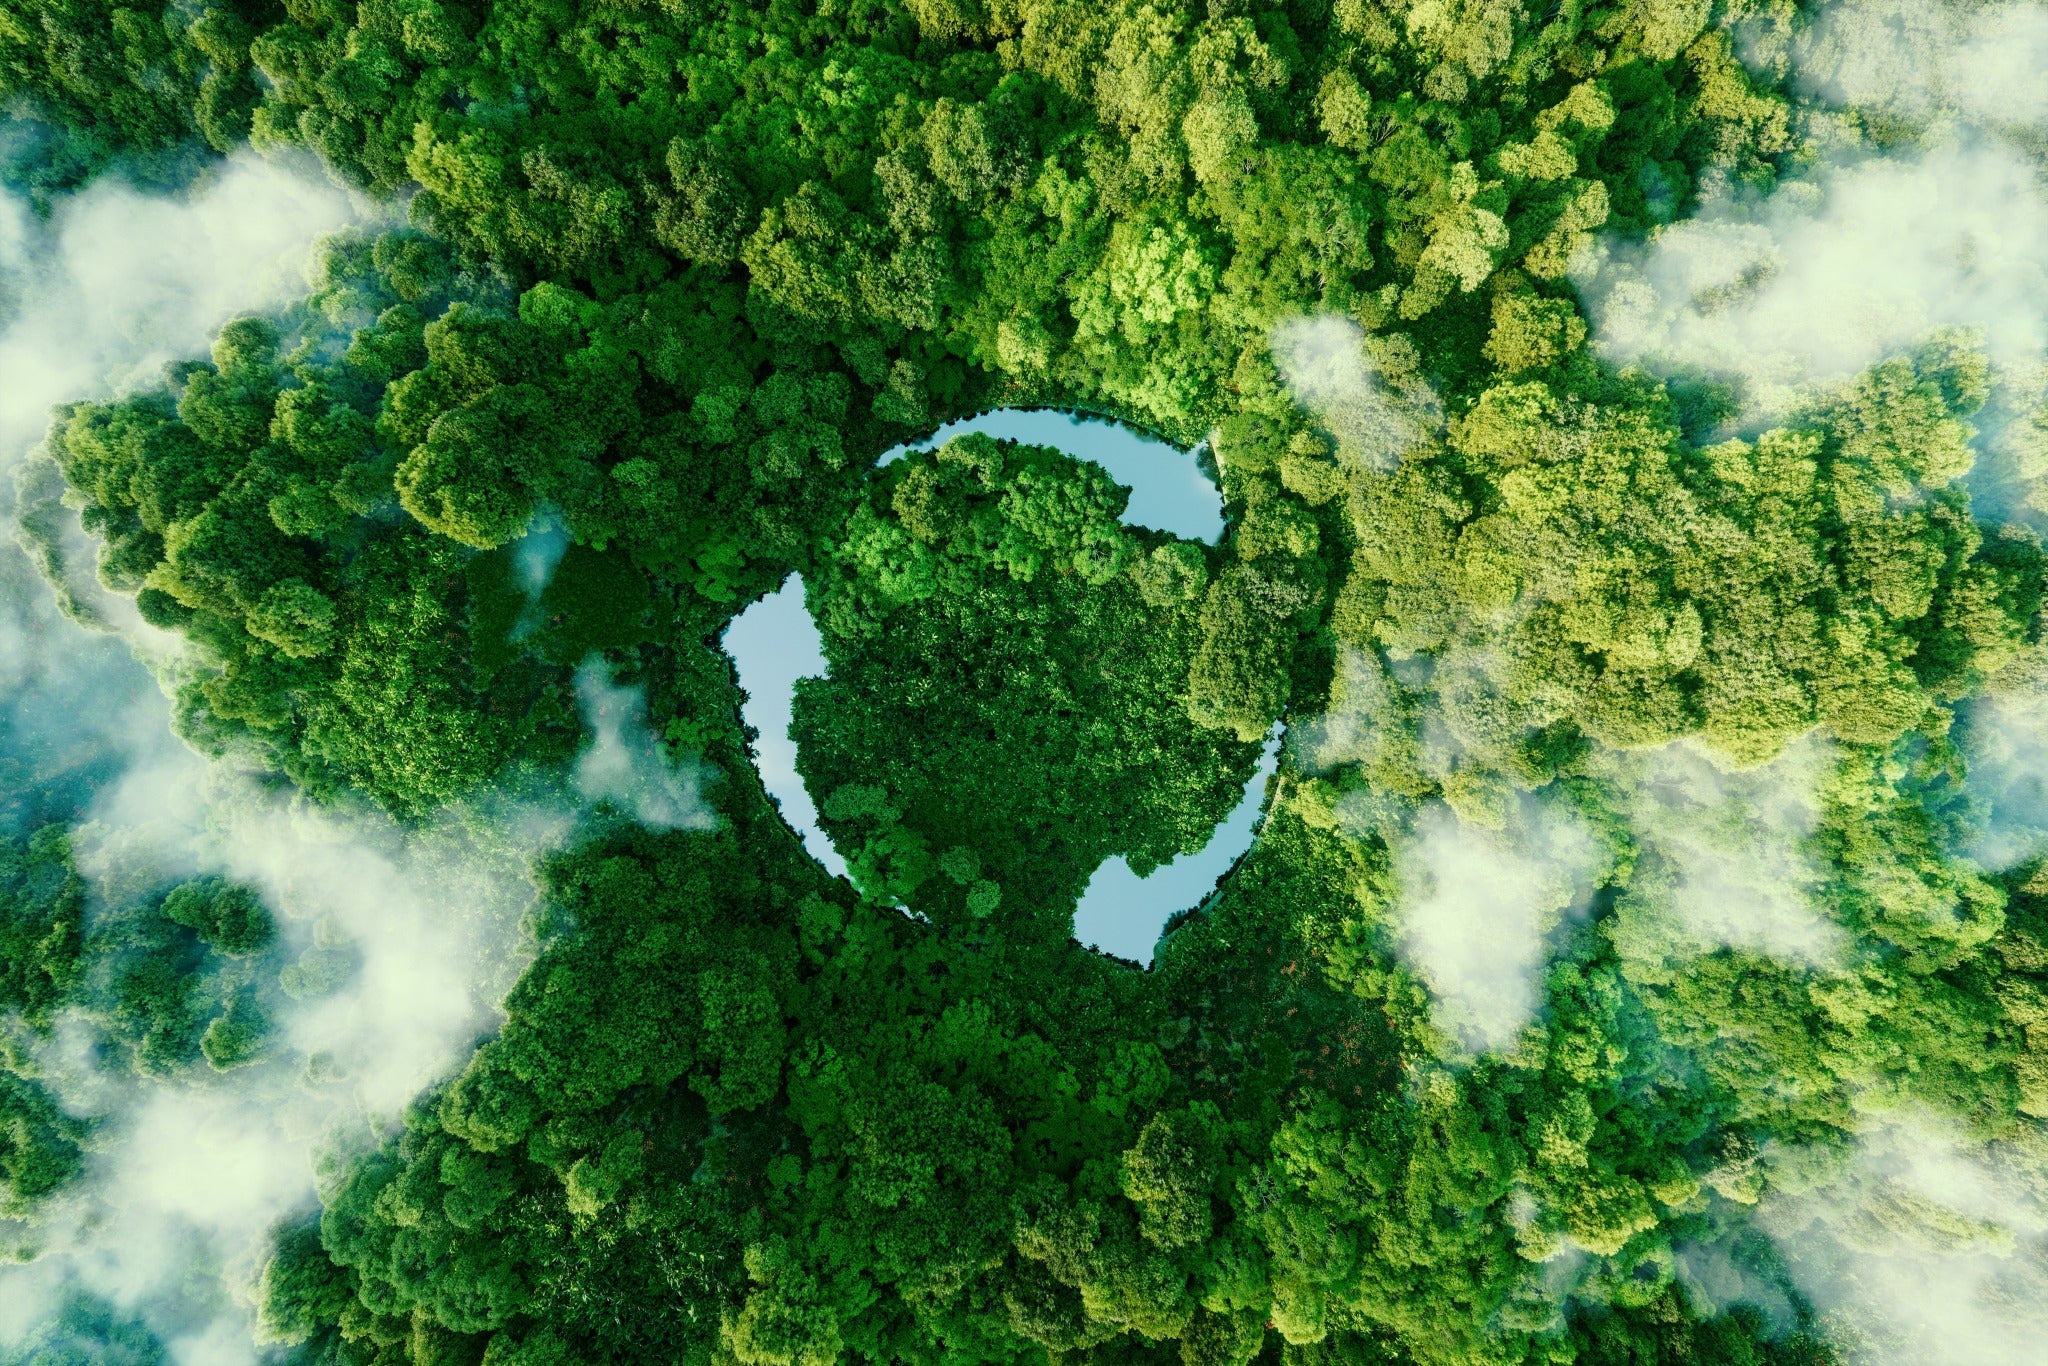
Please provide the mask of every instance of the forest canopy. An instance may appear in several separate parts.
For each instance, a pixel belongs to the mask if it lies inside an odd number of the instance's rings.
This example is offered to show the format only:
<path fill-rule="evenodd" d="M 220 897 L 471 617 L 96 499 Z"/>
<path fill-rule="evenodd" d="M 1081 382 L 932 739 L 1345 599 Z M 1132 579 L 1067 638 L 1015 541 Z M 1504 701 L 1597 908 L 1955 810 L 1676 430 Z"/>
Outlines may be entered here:
<path fill-rule="evenodd" d="M 2048 36 L 2037 7 L 1780 0 L 779 0 L 753 8 L 701 0 L 0 0 L 0 175 L 32 241 L 105 184 L 197 202 L 239 157 L 310 168 L 382 207 L 318 243 L 304 292 L 219 321 L 206 352 L 67 396 L 32 451 L 8 451 L 17 539 L 71 617 L 10 640 L 111 628 L 151 665 L 181 742 L 239 785 L 177 851 L 121 832 L 142 763 L 43 747 L 7 713 L 0 864 L 0 1226 L 47 1313 L 0 1336 L 0 1361 L 176 1360 L 225 1322 L 240 1359 L 353 1366 L 895 1362 L 1663 1366 L 2018 1361 L 2048 1326 L 2048 702 L 2043 617 L 2048 377 L 2026 272 L 1924 245 L 1901 204 L 1897 262 L 1801 246 L 1886 168 L 2039 188 L 2044 113 L 2022 77 L 1916 60 Z M 122 1228 L 122 1144 L 153 1129 L 109 1095 L 293 1097 L 306 1092 L 344 1132 L 286 1194 L 255 1206 L 253 1257 L 177 1239 L 149 1291 L 91 1282 L 88 1234 Z M 1215 546 L 1123 524 L 1126 489 L 1074 454 L 971 434 L 881 465 L 884 450 L 997 406 L 1087 410 L 1204 450 L 1226 503 Z M 763 787 L 723 631 L 798 574 L 830 668 L 797 689 L 798 766 L 850 876 L 811 860 Z M 1149 971 L 1073 941 L 1074 903 L 1106 857 L 1144 872 L 1204 843 L 1278 725 L 1287 736 L 1256 844 L 1200 906 L 1175 906 Z M 387 980 L 391 957 L 484 961 L 409 1072 L 310 1044 Z M 1895 292 L 1869 346 L 1791 335 L 1862 272 Z M 363 902 L 278 869 L 364 829 Z M 315 821 L 318 839 L 265 843 L 236 822 Z"/>

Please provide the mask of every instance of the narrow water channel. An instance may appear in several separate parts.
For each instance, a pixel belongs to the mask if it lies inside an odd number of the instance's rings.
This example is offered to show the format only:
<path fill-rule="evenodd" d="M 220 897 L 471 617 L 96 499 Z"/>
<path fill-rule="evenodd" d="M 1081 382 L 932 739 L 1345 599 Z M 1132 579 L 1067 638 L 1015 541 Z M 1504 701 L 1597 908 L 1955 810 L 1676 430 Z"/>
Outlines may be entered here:
<path fill-rule="evenodd" d="M 799 678 L 825 676 L 826 668 L 821 635 L 805 605 L 803 580 L 792 574 L 776 591 L 750 605 L 731 622 L 724 635 L 724 647 L 734 661 L 746 699 L 742 707 L 743 718 L 757 733 L 753 753 L 764 787 L 777 802 L 785 821 L 800 835 L 807 850 L 833 875 L 845 876 L 846 863 L 819 825 L 816 807 L 802 782 L 796 766 L 797 747 L 791 737 L 794 686 Z"/>
<path fill-rule="evenodd" d="M 1095 462 L 1132 491 L 1122 521 L 1214 545 L 1225 529 L 1221 493 L 1192 454 L 1119 422 L 1044 409 L 1001 409 L 946 424 L 923 441 L 887 450 L 877 463 L 887 465 L 912 449 L 932 449 L 966 432 L 981 432 L 996 438 L 1053 447 L 1076 457 Z"/>
<path fill-rule="evenodd" d="M 805 606 L 802 581 L 793 575 L 779 588 L 735 617 L 723 639 L 747 695 L 742 717 L 758 732 L 754 756 L 764 785 L 812 855 L 831 873 L 845 875 L 845 861 L 818 824 L 816 808 L 796 769 L 796 746 L 790 737 L 794 685 L 798 679 L 825 674 L 821 637 Z M 914 448 L 927 449 L 968 431 L 1052 447 L 1099 464 L 1132 492 L 1123 521 L 1214 544 L 1224 530 L 1222 496 L 1193 455 L 1117 423 L 1047 410 L 1000 410 L 949 424 Z M 1138 879 L 1120 856 L 1096 869 L 1075 912 L 1075 936 L 1085 945 L 1148 965 L 1163 925 L 1175 913 L 1199 904 L 1252 843 L 1261 818 L 1264 792 L 1277 760 L 1279 741 L 1276 731 L 1238 805 L 1201 849 Z M 909 447 L 896 447 L 882 456 L 883 465 L 901 457 Z"/>
<path fill-rule="evenodd" d="M 1081 942 L 1107 953 L 1149 965 L 1165 922 L 1178 911 L 1199 905 L 1252 844 L 1262 819 L 1265 789 L 1276 768 L 1281 739 L 1277 729 L 1266 741 L 1257 770 L 1245 786 L 1240 801 L 1199 851 L 1179 857 L 1143 878 L 1136 877 L 1123 856 L 1114 856 L 1097 867 L 1074 913 L 1074 937 Z"/>

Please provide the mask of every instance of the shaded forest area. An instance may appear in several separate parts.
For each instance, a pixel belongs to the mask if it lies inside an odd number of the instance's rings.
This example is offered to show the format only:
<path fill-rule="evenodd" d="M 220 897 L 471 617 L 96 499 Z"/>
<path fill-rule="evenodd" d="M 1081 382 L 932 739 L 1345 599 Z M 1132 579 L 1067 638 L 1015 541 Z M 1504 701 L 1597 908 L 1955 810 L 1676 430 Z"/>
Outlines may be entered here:
<path fill-rule="evenodd" d="M 1851 1161 L 1871 1113 L 1924 1115 L 2025 1167 L 2048 1153 L 2048 881 L 2037 856 L 1995 868 L 1973 857 L 1969 700 L 2043 676 L 2039 537 L 1971 506 L 1971 436 L 1999 377 L 1969 334 L 1941 330 L 1757 432 L 1725 434 L 1742 395 L 1705 377 L 1668 381 L 1600 359 L 1568 272 L 1576 252 L 1684 217 L 1710 186 L 1767 193 L 1812 154 L 1792 95 L 1738 61 L 1733 30 L 1784 35 L 1806 20 L 1791 0 L 777 1 L 754 9 L 689 0 L 243 0 L 151 6 L 0 0 L 0 94 L 21 111 L 5 173 L 45 209 L 102 173 L 188 187 L 237 146 L 307 154 L 370 195 L 404 197 L 407 224 L 328 239 L 311 293 L 279 316 L 239 318 L 149 392 L 66 406 L 23 479 L 22 534 L 52 567 L 70 508 L 97 542 L 100 580 L 189 644 L 176 725 L 195 748 L 266 767 L 312 798 L 419 818 L 490 792 L 546 790 L 585 746 L 575 672 L 593 654 L 644 695 L 667 751 L 715 771 L 716 829 L 652 831 L 607 806 L 541 868 L 540 948 L 496 1033 L 277 1237 L 260 1296 L 278 1360 L 359 1364 L 989 1362 L 1765 1364 L 1845 1362 L 1843 1329 L 1757 1218 Z M 60 810 L 0 845 L 0 1004 L 33 1033 L 73 1009 L 134 1069 L 229 1068 L 263 1048 L 266 1010 L 328 969 L 282 958 L 260 902 L 219 880 L 149 886 L 89 924 Z M 1402 939 L 1421 880 L 1404 853 L 1437 819 L 1538 858 L 1578 831 L 1577 909 L 1544 924 L 1532 1013 L 1482 1049 Z M 970 437 L 873 472 L 878 453 L 964 412 L 1037 402 L 1084 405 L 1215 449 L 1230 527 L 1216 548 L 1119 526 L 1117 486 L 1060 453 Z M 804 573 L 834 669 L 798 700 L 804 770 L 855 876 L 835 881 L 804 855 L 754 780 L 720 630 L 792 571 Z M 1262 837 L 1214 902 L 1166 937 L 1148 973 L 1068 941 L 1072 902 L 1102 856 L 1155 864 L 1202 842 L 1282 718 L 1293 734 Z M 1691 874 L 1640 764 L 1677 740 L 1717 760 L 1693 799 L 1738 851 L 1784 836 L 1822 951 L 1673 929 Z M 26 1221 L 77 1176 L 91 1140 L 15 1056 L 0 1053 L 0 1214 Z M 1748 781 L 1823 745 L 1799 828 L 1772 830 Z M 538 516 L 571 544 L 532 605 L 516 557 Z M 38 1363 L 132 1331 L 83 1303 Z M 1874 1197 L 1815 1216 L 1827 1230 L 1921 1217 Z M 1741 1293 L 1698 1293 L 1707 1255 Z"/>

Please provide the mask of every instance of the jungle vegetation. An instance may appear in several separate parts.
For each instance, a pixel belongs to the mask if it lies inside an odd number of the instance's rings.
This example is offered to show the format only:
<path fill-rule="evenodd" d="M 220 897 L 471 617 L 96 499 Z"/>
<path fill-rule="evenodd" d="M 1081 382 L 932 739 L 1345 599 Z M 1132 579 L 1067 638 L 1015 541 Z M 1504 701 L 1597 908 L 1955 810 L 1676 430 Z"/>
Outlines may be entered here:
<path fill-rule="evenodd" d="M 178 732 L 325 803 L 369 802 L 406 822 L 484 793 L 558 784 L 585 742 L 574 675 L 591 656 L 644 693 L 665 747 L 715 771 L 716 829 L 652 831 L 607 808 L 538 868 L 540 952 L 475 1054 L 275 1238 L 260 1297 L 278 1360 L 371 1364 L 1090 1362 L 1820 1366 L 1847 1358 L 1753 1211 L 1812 1173 L 1772 1153 L 1845 1154 L 1872 1108 L 1935 1114 L 1978 1143 L 2048 1152 L 2048 874 L 1970 858 L 1969 700 L 2041 676 L 2043 554 L 2033 531 L 1976 509 L 1962 480 L 1994 375 L 1969 334 L 1939 331 L 1758 433 L 1725 434 L 1736 395 L 1604 362 L 1566 272 L 1575 251 L 1685 216 L 1708 183 L 1766 192 L 1809 154 L 1797 101 L 1737 59 L 1733 27 L 1801 24 L 1794 0 L 776 0 L 752 7 L 699 0 L 0 0 L 0 93 L 18 113 L 6 173 L 45 204 L 102 174 L 191 186 L 229 149 L 301 150 L 373 196 L 407 196 L 407 223 L 327 240 L 308 296 L 276 316 L 239 318 L 147 392 L 65 406 L 23 483 L 22 534 L 47 550 L 68 505 L 96 542 L 100 580 L 187 643 Z M 125 1068 L 229 1068 L 263 1047 L 266 1014 L 310 985 L 247 888 L 167 879 L 88 919 L 66 835 L 83 799 L 0 842 L 0 1002 L 31 1035 L 78 1011 Z M 1510 834 L 1533 801 L 1572 812 L 1597 850 L 1594 891 L 1547 939 L 1540 1008 L 1508 1050 L 1464 1053 L 1400 948 L 1402 844 L 1425 809 Z M 1830 756 L 1798 844 L 1839 955 L 1798 962 L 1734 942 L 1677 950 L 1666 922 L 1677 874 L 1632 818 L 1627 762 L 1681 740 L 1741 770 L 1817 738 Z M 969 437 L 876 470 L 876 455 L 957 415 L 1029 403 L 1086 406 L 1215 450 L 1230 530 L 1215 548 L 1118 525 L 1123 490 L 1063 453 Z M 1143 972 L 1069 941 L 1072 902 L 1102 857 L 1149 866 L 1196 845 L 1233 803 L 1269 727 L 1347 716 L 1346 745 L 1290 746 L 1254 851 Z M 803 773 L 854 873 L 834 880 L 807 858 L 753 778 L 722 626 L 793 571 L 803 574 L 833 670 L 797 700 Z M 1367 383 L 1434 403 L 1391 463 L 1289 389 L 1273 329 L 1299 317 L 1344 318 Z M 93 1135 L 1 1056 L 0 1213 L 29 1220 L 74 1181 Z M 1680 1273 L 1693 1247 L 1720 1247 L 1767 1296 L 1710 1303 Z M 519 578 L 520 539 L 547 517 L 571 544 L 537 597 Z"/>

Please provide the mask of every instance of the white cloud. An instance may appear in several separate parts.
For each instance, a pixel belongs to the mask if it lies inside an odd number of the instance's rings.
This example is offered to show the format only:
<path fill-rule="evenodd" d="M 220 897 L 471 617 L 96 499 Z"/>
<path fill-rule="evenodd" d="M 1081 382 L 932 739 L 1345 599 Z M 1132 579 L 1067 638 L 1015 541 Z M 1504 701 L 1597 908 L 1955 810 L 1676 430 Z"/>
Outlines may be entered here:
<path fill-rule="evenodd" d="M 2000 1143 L 1979 1143 L 1934 1116 L 1893 1115 L 1871 1119 L 1844 1155 L 1796 1149 L 1777 1154 L 1779 1189 L 1758 1206 L 1758 1224 L 1772 1237 L 1798 1286 L 1815 1304 L 1852 1366 L 1968 1366 L 2036 1360 L 2048 1331 L 2048 1134 L 2031 1122 Z"/>
<path fill-rule="evenodd" d="M 162 1332 L 185 1332 L 172 1347 L 177 1362 L 255 1362 L 251 1292 L 275 1222 L 314 1203 L 321 1159 L 372 1143 L 416 1094 L 458 1066 L 502 1017 L 499 1004 L 534 952 L 524 916 L 535 895 L 529 863 L 567 831 L 568 813 L 529 807 L 445 814 L 422 827 L 403 829 L 379 813 L 321 808 L 169 745 L 112 784 L 73 839 L 79 866 L 101 905 L 169 879 L 210 872 L 253 887 L 273 913 L 287 958 L 320 945 L 353 964 L 328 991 L 271 1000 L 272 1034 L 262 1060 L 222 1075 L 204 1068 L 161 1082 L 100 1072 L 86 1032 L 72 1020 L 35 1053 L 48 1083 L 74 1112 L 103 1117 L 86 1182 L 43 1227 L 47 1256 L 26 1268 L 0 1268 L 0 1299 L 36 1303 L 45 1317 L 63 1290 L 86 1289 L 141 1312 Z M 195 1286 L 219 1297 L 211 1320 L 187 1323 Z M 34 1325 L 32 1317 L 0 1326 L 0 1342 Z"/>
<path fill-rule="evenodd" d="M 2029 125 L 2048 117 L 2048 91 L 2038 77 L 2048 62 L 2048 12 L 2032 3 L 1949 4 L 1938 0 L 1840 0 L 1826 9 L 1793 47 L 1796 89 L 1830 104 L 1874 110 L 1917 121 L 1947 117 L 1990 125 Z"/>
<path fill-rule="evenodd" d="M 1743 1264 L 1726 1244 L 1717 1242 L 1680 1242 L 1674 1246 L 1674 1274 L 1693 1300 L 1710 1313 L 1723 1311 L 1742 1302 L 1762 1310 L 1775 1327 L 1789 1326 L 1795 1319 L 1793 1307 L 1784 1289 Z"/>
<path fill-rule="evenodd" d="M 2048 86 L 2040 77 L 2048 67 L 2048 11 L 2030 3 L 1986 8 L 1975 14 L 1948 60 L 1946 73 L 1962 113 L 1983 124 L 2037 125 L 2048 120 Z"/>
<path fill-rule="evenodd" d="M 2048 338 L 2048 196 L 2028 160 L 2006 147 L 1942 146 L 1899 158 L 1826 168 L 1757 204 L 1715 197 L 1691 220 L 1669 226 L 1638 247 L 1612 241 L 1575 263 L 1574 278 L 1587 303 L 1601 354 L 1618 363 L 1638 362 L 1660 374 L 1700 372 L 1742 383 L 1752 421 L 1785 412 L 1810 383 L 1850 377 L 1944 324 L 1978 328 L 1993 359 L 2019 365 L 2040 355 Z"/>
<path fill-rule="evenodd" d="M 568 531 L 554 515 L 539 516 L 527 533 L 514 542 L 511 549 L 518 580 L 527 597 L 530 611 L 548 587 L 556 567 L 569 545 Z"/>
<path fill-rule="evenodd" d="M 0 748 L 14 764 L 10 782 L 0 792 L 0 824 L 41 821 L 82 783 L 112 775 L 138 751 L 173 742 L 164 730 L 166 712 L 156 685 L 117 639 L 84 631 L 60 613 L 48 590 L 16 546 L 0 539 Z"/>
<path fill-rule="evenodd" d="M 1999 872 L 2048 852 L 2048 694 L 2029 692 L 1981 697 L 1964 705 L 1959 729 L 1968 775 L 1967 787 L 1974 801 L 1974 828 L 1964 853 L 1986 869 Z"/>
<path fill-rule="evenodd" d="M 567 528 L 552 508 L 537 513 L 525 533 L 510 544 L 509 549 L 514 577 L 526 600 L 507 635 L 515 643 L 527 639 L 545 625 L 542 598 L 571 542 Z"/>
<path fill-rule="evenodd" d="M 1584 908 L 1593 887 L 1598 853 L 1581 820 L 1566 810 L 1524 799 L 1501 832 L 1470 824 L 1442 804 L 1426 808 L 1394 853 L 1402 894 L 1396 925 L 1400 957 L 1431 989 L 1437 1026 L 1472 1052 L 1504 1049 L 1535 1015 L 1541 1003 L 1550 931 Z"/>
<path fill-rule="evenodd" d="M 558 842 L 568 825 L 568 813 L 534 807 L 449 812 L 409 830 L 373 809 L 337 810 L 267 789 L 252 778 L 178 747 L 125 774 L 73 836 L 80 869 L 111 897 L 164 876 L 221 875 L 258 889 L 296 951 L 321 943 L 352 946 L 360 966 L 335 994 L 302 1002 L 281 1024 L 281 1034 L 299 1055 L 322 1058 L 324 1073 L 344 1083 L 351 1103 L 369 1113 L 392 1114 L 428 1083 L 462 1060 L 531 954 L 520 922 L 535 893 L 527 869 L 533 856 Z"/>
<path fill-rule="evenodd" d="M 1998 382 L 1976 446 L 1993 470 L 1972 475 L 1972 495 L 2022 504 L 2048 450 L 2035 431 L 2048 333 L 2048 200 L 2036 145 L 2048 102 L 2039 74 L 2048 51 L 2048 11 L 2035 4 L 1945 4 L 1927 0 L 1866 0 L 1829 6 L 1789 49 L 1795 89 L 1815 100 L 1883 116 L 1862 122 L 1810 107 L 1800 116 L 1820 155 L 1812 169 L 1759 201 L 1711 191 L 1697 219 L 1663 229 L 1641 246 L 1608 241 L 1573 264 L 1604 356 L 1664 374 L 1704 374 L 1735 382 L 1742 391 L 1741 427 L 1763 427 L 1825 384 L 1849 377 L 1946 325 L 1975 331 L 1996 368 Z M 1935 1115 L 1863 1115 L 1847 1149 L 1766 1147 L 1759 1160 L 1769 1184 L 1754 1216 L 1847 1360 L 1865 1366 L 1968 1366 L 2039 1359 L 2048 1330 L 2048 1147 L 2041 1124 L 2021 1117 L 1990 1143 Z M 1629 816 L 1647 852 L 1617 924 L 1653 906 L 1658 913 L 1618 942 L 1674 964 L 1688 947 L 1727 943 L 1814 966 L 1839 966 L 1847 945 L 1812 906 L 1819 869 L 1804 846 L 1827 753 L 1810 740 L 1764 769 L 1725 775 L 1676 750 L 1656 756 L 1622 788 L 1635 794 Z M 1999 867 L 2048 847 L 2048 804 L 2036 773 L 2048 754 L 2032 703 L 1977 702 L 1958 725 L 1985 824 L 1971 853 Z M 1688 1247 L 1680 1269 L 1713 1302 L 1772 1299 L 1716 1247 Z M 1785 50 L 1753 34 L 1752 55 L 1774 59 Z"/>
<path fill-rule="evenodd" d="M 1639 362 L 1658 374 L 1703 374 L 1736 383 L 1743 400 L 1737 428 L 1760 428 L 1789 411 L 1817 384 L 1846 379 L 1945 325 L 1975 330 L 2009 387 L 2025 386 L 2048 349 L 2048 186 L 2044 186 L 2041 133 L 2048 120 L 2048 85 L 2038 78 L 2048 54 L 2048 8 L 2032 3 L 1963 4 L 1929 0 L 1839 0 L 1789 43 L 1749 29 L 1751 56 L 1772 66 L 1789 59 L 1793 88 L 1809 101 L 1799 116 L 1817 160 L 1766 197 L 1738 196 L 1709 177 L 1698 214 L 1634 244 L 1610 238 L 1579 256 L 1571 271 L 1595 326 L 1595 349 L 1616 363 Z M 1979 451 L 1995 454 L 2001 429 L 2039 397 L 2001 392 L 1983 419 Z M 1878 117 L 1885 141 L 1865 137 L 1865 122 L 1834 111 L 1848 107 Z"/>
<path fill-rule="evenodd" d="M 1371 765 L 1379 760 L 1389 745 L 1399 743 L 1406 736 L 1397 723 L 1395 686 L 1376 654 L 1347 645 L 1341 649 L 1331 689 L 1329 710 L 1318 716 L 1301 718 L 1289 726 L 1287 735 L 1292 763 L 1309 773 L 1322 773 L 1348 763 Z"/>
<path fill-rule="evenodd" d="M 1359 325 L 1343 316 L 1326 314 L 1286 320 L 1275 326 L 1270 343 L 1274 360 L 1296 401 L 1311 412 L 1338 443 L 1338 459 L 1356 468 L 1385 471 L 1397 467 L 1404 453 L 1432 433 L 1441 424 L 1442 411 L 1432 390 L 1412 373 L 1390 375 Z"/>
<path fill-rule="evenodd" d="M 701 795 L 708 772 L 693 761 L 673 759 L 647 725 L 644 694 L 640 687 L 620 687 L 609 682 L 603 660 L 593 657 L 580 668 L 576 677 L 578 701 L 594 736 L 576 766 L 577 787 L 588 801 L 609 801 L 629 811 L 638 822 L 658 830 L 707 830 L 716 828 L 718 817 Z"/>
<path fill-rule="evenodd" d="M 15 225 L 0 231 L 0 261 L 19 285 L 21 304 L 0 341 L 0 468 L 10 467 L 44 431 L 52 404 L 152 384 L 167 361 L 205 354 L 213 331 L 235 314 L 274 308 L 305 292 L 310 251 L 315 239 L 366 217 L 345 191 L 309 166 L 289 166 L 245 153 L 235 156 L 182 197 L 149 196 L 108 177 L 59 203 L 48 225 L 32 225 L 18 197 L 0 196 L 0 219 Z"/>
<path fill-rule="evenodd" d="M 236 313 L 277 306 L 304 291 L 315 238 L 359 220 L 365 212 L 323 176 L 246 155 L 231 159 L 184 197 L 150 197 L 110 178 L 60 202 L 50 220 L 38 223 L 19 197 L 0 189 L 0 518 L 11 518 L 16 503 L 13 474 L 47 429 L 51 406 L 71 399 L 108 395 L 155 380 L 166 360 L 204 354 L 213 330 Z M 155 753 L 169 741 L 155 687 L 115 643 L 74 630 L 14 544 L 0 544 L 0 736 L 36 773 L 95 772 L 127 754 Z M 70 512 L 58 549 L 69 592 L 137 651 L 160 662 L 175 652 L 174 639 L 142 622 L 130 601 L 100 591 L 90 570 L 95 554 Z M 19 782 L 0 798 L 0 815 L 31 817 Z"/>
<path fill-rule="evenodd" d="M 257 1361 L 247 1296 L 275 1219 L 313 1204 L 320 1155 L 371 1140 L 416 1093 L 464 1059 L 533 950 L 521 922 L 534 894 L 528 864 L 567 826 L 565 811 L 454 812 L 409 831 L 374 813 L 315 808 L 226 765 L 201 761 L 170 734 L 168 704 L 146 671 L 114 644 L 66 622 L 12 545 L 0 565 L 0 711 L 14 758 L 46 752 L 50 772 L 87 760 L 118 770 L 73 838 L 100 905 L 134 884 L 211 872 L 254 886 L 274 914 L 287 953 L 330 945 L 352 966 L 326 992 L 269 1002 L 274 1030 L 264 1059 L 222 1075 L 201 1066 L 175 1080 L 145 1082 L 100 1071 L 79 1020 L 68 1020 L 36 1053 L 49 1085 L 72 1110 L 103 1117 L 86 1179 L 36 1231 L 45 1259 L 0 1269 L 0 1343 L 18 1341 L 78 1289 L 145 1312 L 181 1366 Z M 241 155 L 182 197 L 151 197 L 107 180 L 61 202 L 49 223 L 34 223 L 14 197 L 0 196 L 0 472 L 10 472 L 45 431 L 51 404 L 153 384 L 164 361 L 205 354 L 211 334 L 234 314 L 275 309 L 303 292 L 316 236 L 361 220 L 365 212 L 325 178 Z M 138 622 L 129 603 L 97 594 L 98 607 L 167 673 L 179 667 L 171 643 Z M 77 528 L 61 548 L 74 586 L 90 585 Z"/>
<path fill-rule="evenodd" d="M 1845 947 L 1843 934 L 1814 904 L 1825 871 L 1805 843 L 1819 821 L 1819 787 L 1832 756 L 1826 743 L 1811 737 L 1791 745 L 1769 764 L 1744 771 L 1724 770 L 1700 747 L 1682 741 L 1647 753 L 1604 756 L 1627 803 L 1627 819 L 1646 856 L 1638 865 L 1626 908 L 1628 918 L 1660 955 L 1673 958 L 1723 947 L 1745 949 L 1792 963 L 1818 967 L 1834 964 Z"/>

